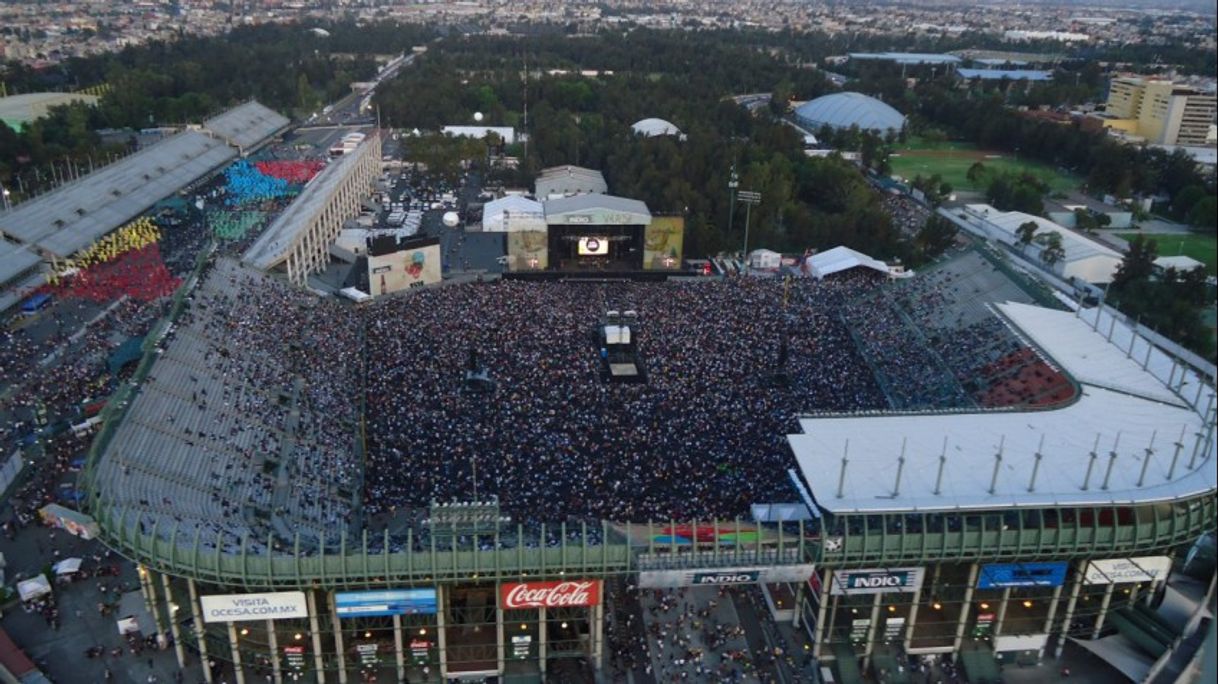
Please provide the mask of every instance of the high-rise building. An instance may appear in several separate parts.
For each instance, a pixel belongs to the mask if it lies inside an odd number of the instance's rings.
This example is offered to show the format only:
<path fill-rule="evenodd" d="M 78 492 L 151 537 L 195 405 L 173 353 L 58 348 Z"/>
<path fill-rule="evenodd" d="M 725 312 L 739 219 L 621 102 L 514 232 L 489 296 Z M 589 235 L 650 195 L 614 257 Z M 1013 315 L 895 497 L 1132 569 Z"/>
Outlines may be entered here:
<path fill-rule="evenodd" d="M 1120 77 L 1112 80 L 1108 97 L 1104 125 L 1157 144 L 1198 146 L 1213 143 L 1212 129 L 1215 121 L 1216 105 L 1215 92 L 1166 80 L 1158 80 L 1135 77 Z"/>

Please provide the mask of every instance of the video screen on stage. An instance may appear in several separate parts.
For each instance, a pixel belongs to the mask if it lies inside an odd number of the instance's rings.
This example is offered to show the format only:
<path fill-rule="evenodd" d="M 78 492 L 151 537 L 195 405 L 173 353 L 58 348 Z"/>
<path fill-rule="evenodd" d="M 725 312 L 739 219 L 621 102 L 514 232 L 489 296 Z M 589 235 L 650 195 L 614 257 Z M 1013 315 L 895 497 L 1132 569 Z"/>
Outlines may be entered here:
<path fill-rule="evenodd" d="M 609 238 L 602 236 L 588 236 L 579 238 L 577 252 L 578 256 L 605 256 L 609 254 Z"/>
<path fill-rule="evenodd" d="M 678 270 L 682 267 L 684 226 L 684 216 L 655 216 L 644 231 L 644 270 Z"/>

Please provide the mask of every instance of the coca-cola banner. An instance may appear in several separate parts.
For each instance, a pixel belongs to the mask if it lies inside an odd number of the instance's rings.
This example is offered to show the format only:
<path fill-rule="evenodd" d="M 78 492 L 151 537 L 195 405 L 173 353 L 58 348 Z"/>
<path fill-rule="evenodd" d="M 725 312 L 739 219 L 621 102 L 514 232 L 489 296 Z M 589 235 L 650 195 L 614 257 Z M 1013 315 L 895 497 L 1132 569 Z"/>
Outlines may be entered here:
<path fill-rule="evenodd" d="M 504 609 L 556 608 L 563 607 L 588 607 L 601 603 L 601 580 L 572 580 L 563 581 L 512 583 L 501 585 L 501 604 Z"/>

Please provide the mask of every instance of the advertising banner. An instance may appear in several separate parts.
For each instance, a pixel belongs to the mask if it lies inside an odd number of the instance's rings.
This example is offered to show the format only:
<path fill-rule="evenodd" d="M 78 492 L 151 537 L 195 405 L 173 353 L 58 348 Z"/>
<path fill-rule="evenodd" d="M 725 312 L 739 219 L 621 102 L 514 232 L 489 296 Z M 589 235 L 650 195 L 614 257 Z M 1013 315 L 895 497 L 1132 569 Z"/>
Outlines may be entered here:
<path fill-rule="evenodd" d="M 435 588 L 422 588 L 418 589 L 346 592 L 336 592 L 335 597 L 336 612 L 340 618 L 422 614 L 435 614 L 437 610 L 437 594 Z"/>
<path fill-rule="evenodd" d="M 518 659 L 527 659 L 530 655 L 532 637 L 527 635 L 514 635 L 511 637 L 512 647 L 512 657 Z"/>
<path fill-rule="evenodd" d="M 525 270 L 545 270 L 548 266 L 548 252 L 547 233 L 543 231 L 521 231 L 507 234 L 507 252 L 510 269 L 514 271 Z"/>
<path fill-rule="evenodd" d="M 905 618 L 901 617 L 891 617 L 886 620 L 884 627 L 885 631 L 885 642 L 892 642 L 899 641 L 905 624 Z"/>
<path fill-rule="evenodd" d="M 924 573 L 924 568 L 895 568 L 885 569 L 843 570 L 834 572 L 830 589 L 831 595 L 852 595 L 886 593 L 890 592 L 903 593 L 913 593 L 921 587 Z"/>
<path fill-rule="evenodd" d="M 803 582 L 813 575 L 814 565 L 810 564 L 779 566 L 751 566 L 727 568 L 715 568 L 684 570 L 643 571 L 639 572 L 639 588 L 658 588 L 736 584 L 792 582 Z"/>
<path fill-rule="evenodd" d="M 993 624 L 995 620 L 996 613 L 984 612 L 977 615 L 976 622 L 972 634 L 974 638 L 986 638 L 992 635 L 993 629 Z"/>
<path fill-rule="evenodd" d="M 378 644 L 374 642 L 370 643 L 356 644 L 356 650 L 361 667 L 369 668 L 373 668 L 379 665 L 380 659 L 378 653 Z"/>
<path fill-rule="evenodd" d="M 368 266 L 370 295 L 375 296 L 400 291 L 408 288 L 437 283 L 441 281 L 441 255 L 438 243 L 379 255 L 368 254 Z"/>
<path fill-rule="evenodd" d="M 982 589 L 1016 587 L 1057 587 L 1064 584 L 1068 568 L 1068 562 L 1035 562 L 1031 563 L 989 564 L 981 566 L 977 588 Z"/>
<path fill-rule="evenodd" d="M 416 664 L 420 664 L 429 660 L 431 642 L 424 639 L 412 639 L 409 644 L 412 658 Z"/>
<path fill-rule="evenodd" d="M 867 618 L 857 618 L 852 620 L 851 626 L 850 637 L 851 642 L 856 643 L 866 642 L 869 638 L 871 620 Z"/>
<path fill-rule="evenodd" d="M 302 672 L 305 668 L 306 659 L 305 658 L 305 647 L 298 645 L 290 645 L 283 647 L 284 656 L 287 668 L 291 671 L 298 672 Z"/>
<path fill-rule="evenodd" d="M 1085 583 L 1089 585 L 1131 583 L 1159 580 L 1165 580 L 1171 568 L 1171 559 L 1166 556 L 1151 556 L 1119 559 L 1097 560 L 1088 563 L 1085 574 Z"/>
<path fill-rule="evenodd" d="M 501 585 L 501 608 L 508 609 L 550 608 L 563 607 L 588 607 L 601 603 L 601 580 L 578 580 L 576 581 L 564 581 L 509 583 Z"/>
<path fill-rule="evenodd" d="M 295 618 L 308 618 L 308 611 L 304 593 L 300 591 L 285 592 L 200 596 L 204 622 L 230 622 Z"/>
<path fill-rule="evenodd" d="M 645 270 L 676 270 L 681 268 L 683 252 L 684 216 L 653 216 L 652 221 L 644 230 L 644 259 L 643 266 Z"/>

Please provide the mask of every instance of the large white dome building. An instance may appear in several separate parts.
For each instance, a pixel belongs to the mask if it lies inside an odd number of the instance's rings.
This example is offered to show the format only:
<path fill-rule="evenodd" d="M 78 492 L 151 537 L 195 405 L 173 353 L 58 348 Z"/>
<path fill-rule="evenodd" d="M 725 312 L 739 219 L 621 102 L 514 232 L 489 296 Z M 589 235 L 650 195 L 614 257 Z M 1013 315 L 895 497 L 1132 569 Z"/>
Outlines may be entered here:
<path fill-rule="evenodd" d="M 902 130 L 906 118 L 892 107 L 877 99 L 855 92 L 841 92 L 820 97 L 800 105 L 794 112 L 797 122 L 814 131 L 826 125 L 838 129 L 856 126 L 862 130 L 870 130 L 882 133 Z"/>

